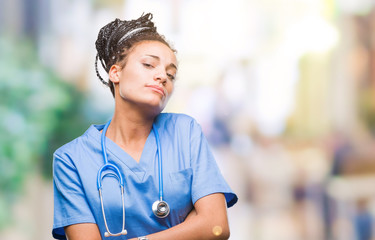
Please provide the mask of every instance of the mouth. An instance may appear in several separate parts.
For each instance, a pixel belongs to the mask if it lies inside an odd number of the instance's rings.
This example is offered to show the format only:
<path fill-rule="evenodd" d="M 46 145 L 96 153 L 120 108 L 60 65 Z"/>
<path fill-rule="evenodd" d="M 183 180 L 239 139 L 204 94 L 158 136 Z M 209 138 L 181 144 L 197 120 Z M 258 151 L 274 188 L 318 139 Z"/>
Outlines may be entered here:
<path fill-rule="evenodd" d="M 153 91 L 160 94 L 160 95 L 164 96 L 166 95 L 164 90 L 163 88 L 156 85 L 147 85 L 147 87 L 151 89 Z"/>

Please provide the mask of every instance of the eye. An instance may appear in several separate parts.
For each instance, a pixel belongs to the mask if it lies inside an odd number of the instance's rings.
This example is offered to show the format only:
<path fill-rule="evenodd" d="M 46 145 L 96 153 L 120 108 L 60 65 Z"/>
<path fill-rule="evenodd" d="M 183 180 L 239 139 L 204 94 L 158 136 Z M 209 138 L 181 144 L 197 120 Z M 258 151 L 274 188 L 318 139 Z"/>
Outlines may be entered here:
<path fill-rule="evenodd" d="M 167 74 L 168 78 L 172 81 L 175 80 L 175 75 L 168 73 Z"/>
<path fill-rule="evenodd" d="M 142 63 L 144 67 L 145 66 L 147 68 L 153 68 L 153 65 L 148 63 Z"/>

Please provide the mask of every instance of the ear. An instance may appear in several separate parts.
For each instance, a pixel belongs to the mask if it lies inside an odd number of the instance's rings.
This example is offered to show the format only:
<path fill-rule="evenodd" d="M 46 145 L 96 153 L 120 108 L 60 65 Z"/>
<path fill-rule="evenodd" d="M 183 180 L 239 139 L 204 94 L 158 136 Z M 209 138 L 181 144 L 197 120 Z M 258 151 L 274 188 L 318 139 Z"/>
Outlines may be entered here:
<path fill-rule="evenodd" d="M 121 70 L 120 66 L 116 65 L 112 65 L 109 71 L 109 79 L 114 83 L 119 83 L 120 79 Z"/>

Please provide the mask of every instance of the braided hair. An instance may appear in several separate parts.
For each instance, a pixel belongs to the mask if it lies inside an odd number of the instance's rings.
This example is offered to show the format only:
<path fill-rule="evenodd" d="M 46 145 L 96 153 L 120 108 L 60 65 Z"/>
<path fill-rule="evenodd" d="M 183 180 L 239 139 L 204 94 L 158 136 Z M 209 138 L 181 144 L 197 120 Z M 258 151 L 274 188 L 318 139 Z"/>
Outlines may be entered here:
<path fill-rule="evenodd" d="M 110 88 L 113 96 L 115 95 L 114 86 L 110 80 L 106 81 L 100 75 L 98 68 L 98 59 L 102 66 L 108 74 L 111 66 L 117 63 L 122 63 L 120 67 L 124 67 L 126 63 L 126 57 L 136 43 L 149 40 L 162 42 L 175 52 L 175 51 L 165 39 L 164 36 L 159 34 L 153 22 L 151 21 L 153 16 L 151 13 L 147 13 L 138 18 L 138 19 L 126 21 L 127 20 L 121 20 L 117 18 L 100 29 L 97 39 L 95 43 L 97 51 L 95 62 L 95 68 L 97 76 L 102 83 Z"/>

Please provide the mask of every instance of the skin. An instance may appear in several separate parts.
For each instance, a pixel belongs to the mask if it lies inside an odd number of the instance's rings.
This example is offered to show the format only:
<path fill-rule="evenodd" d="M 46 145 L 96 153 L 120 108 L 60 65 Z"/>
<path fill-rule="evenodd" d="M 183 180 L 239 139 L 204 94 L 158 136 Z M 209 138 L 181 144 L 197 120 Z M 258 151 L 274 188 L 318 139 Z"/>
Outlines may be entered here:
<path fill-rule="evenodd" d="M 142 41 L 134 46 L 127 57 L 125 66 L 113 65 L 109 72 L 109 76 L 115 87 L 115 112 L 106 136 L 117 144 L 138 162 L 142 153 L 144 145 L 151 130 L 154 119 L 164 108 L 173 92 L 174 86 L 174 79 L 177 69 L 177 63 L 175 54 L 169 47 L 159 41 Z M 151 240 L 206 240 L 215 239 L 220 240 L 229 238 L 229 228 L 228 224 L 225 197 L 220 193 L 216 193 L 201 198 L 194 204 L 194 208 L 189 214 L 183 223 L 163 231 L 146 236 Z M 92 223 L 82 223 L 65 227 L 65 232 L 69 240 L 100 240 L 101 236 L 97 225 Z M 129 240 L 136 240 L 135 237 Z"/>

